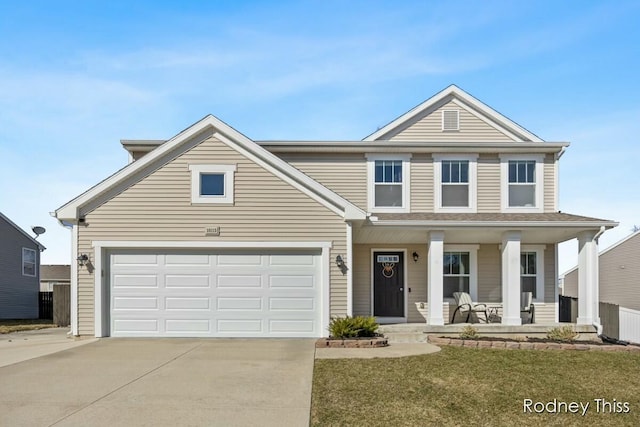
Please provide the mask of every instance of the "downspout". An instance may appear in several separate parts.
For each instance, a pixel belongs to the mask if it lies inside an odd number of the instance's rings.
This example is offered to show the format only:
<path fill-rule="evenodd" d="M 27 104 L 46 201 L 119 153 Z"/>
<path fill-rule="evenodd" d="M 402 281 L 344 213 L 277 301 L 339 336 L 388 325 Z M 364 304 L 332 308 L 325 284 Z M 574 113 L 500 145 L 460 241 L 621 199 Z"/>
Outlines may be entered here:
<path fill-rule="evenodd" d="M 598 314 L 597 321 L 594 321 L 592 325 L 596 328 L 597 332 L 597 336 L 600 337 L 602 336 L 603 328 L 602 324 L 600 323 L 599 308 L 598 310 Z M 605 231 L 606 230 L 604 226 L 601 226 L 599 231 L 595 235 L 593 240 L 597 240 Z M 598 268 L 598 277 L 599 275 L 599 256 L 598 256 L 596 265 Z M 599 287 L 599 276 L 598 278 L 598 289 Z M 599 304 L 599 301 L 596 301 L 595 304 Z M 598 290 L 598 300 L 599 298 L 599 288 Z"/>

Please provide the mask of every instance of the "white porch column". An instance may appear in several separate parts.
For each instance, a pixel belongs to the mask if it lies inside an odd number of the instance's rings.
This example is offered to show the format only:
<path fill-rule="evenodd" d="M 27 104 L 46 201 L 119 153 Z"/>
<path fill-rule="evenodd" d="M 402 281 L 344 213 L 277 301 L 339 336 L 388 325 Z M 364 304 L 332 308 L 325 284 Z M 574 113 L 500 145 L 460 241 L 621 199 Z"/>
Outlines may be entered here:
<path fill-rule="evenodd" d="M 444 325 L 443 310 L 443 263 L 444 241 L 444 231 L 431 231 L 429 234 L 428 259 L 428 288 L 427 292 L 428 304 L 428 318 L 427 323 L 431 325 Z"/>
<path fill-rule="evenodd" d="M 600 323 L 599 314 L 599 280 L 598 257 L 598 243 L 596 237 L 598 231 L 586 231 L 578 234 L 578 246 L 579 250 L 578 265 L 578 315 L 576 323 L 580 325 L 591 325 L 594 323 Z"/>
<path fill-rule="evenodd" d="M 521 325 L 520 310 L 521 289 L 520 252 L 521 232 L 512 230 L 504 233 L 502 239 L 502 301 L 503 307 L 502 324 L 509 325 Z"/>

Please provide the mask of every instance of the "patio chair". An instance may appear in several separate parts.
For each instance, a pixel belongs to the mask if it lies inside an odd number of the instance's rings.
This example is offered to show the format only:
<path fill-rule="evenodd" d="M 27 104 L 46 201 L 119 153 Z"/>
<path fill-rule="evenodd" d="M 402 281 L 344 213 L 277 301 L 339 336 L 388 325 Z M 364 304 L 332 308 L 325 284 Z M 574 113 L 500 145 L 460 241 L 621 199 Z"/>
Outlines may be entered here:
<path fill-rule="evenodd" d="M 533 303 L 533 296 L 532 292 L 521 292 L 521 308 L 520 313 L 528 313 L 530 316 L 530 322 L 532 325 L 535 321 L 535 307 Z"/>
<path fill-rule="evenodd" d="M 455 317 L 458 312 L 463 313 L 467 312 L 465 323 L 468 323 L 472 313 L 480 313 L 484 314 L 485 319 L 485 323 L 488 323 L 487 305 L 483 304 L 478 304 L 473 302 L 471 297 L 469 293 L 463 292 L 454 292 L 453 295 L 456 302 L 457 306 L 453 313 L 451 320 L 451 324 L 455 322 Z"/>

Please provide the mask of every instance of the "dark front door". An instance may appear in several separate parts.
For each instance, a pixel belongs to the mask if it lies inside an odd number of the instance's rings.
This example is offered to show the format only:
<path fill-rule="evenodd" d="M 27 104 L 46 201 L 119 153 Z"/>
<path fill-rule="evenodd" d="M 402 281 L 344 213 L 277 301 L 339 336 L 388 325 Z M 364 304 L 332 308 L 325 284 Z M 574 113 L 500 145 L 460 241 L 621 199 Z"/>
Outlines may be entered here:
<path fill-rule="evenodd" d="M 373 261 L 374 316 L 387 317 L 404 317 L 404 261 L 402 252 L 373 252 Z"/>

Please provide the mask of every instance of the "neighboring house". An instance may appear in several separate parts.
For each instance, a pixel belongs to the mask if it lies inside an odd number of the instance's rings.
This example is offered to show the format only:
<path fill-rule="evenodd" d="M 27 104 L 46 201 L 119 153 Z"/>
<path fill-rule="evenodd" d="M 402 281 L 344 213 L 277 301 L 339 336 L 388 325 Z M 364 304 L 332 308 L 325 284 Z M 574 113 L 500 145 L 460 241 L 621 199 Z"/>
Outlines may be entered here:
<path fill-rule="evenodd" d="M 603 251 L 599 255 L 599 301 L 617 305 L 634 310 L 640 310 L 640 263 L 640 231 L 631 234 Z M 578 289 L 579 273 L 578 268 L 574 267 L 564 274 L 562 294 L 566 296 L 579 297 Z"/>
<path fill-rule="evenodd" d="M 39 274 L 40 252 L 46 248 L 0 212 L 0 319 L 27 319 L 38 318 L 39 314 Z"/>
<path fill-rule="evenodd" d="M 77 258 L 72 266 L 72 333 L 82 335 L 111 336 L 325 337 L 331 316 L 374 315 L 381 323 L 424 322 L 433 325 L 448 324 L 453 291 L 468 291 L 476 301 L 502 304 L 502 324 L 520 326 L 520 291 L 534 292 L 537 322 L 557 321 L 557 244 L 565 240 L 579 238 L 584 301 L 590 301 L 597 292 L 597 237 L 616 222 L 558 212 L 558 162 L 569 143 L 544 141 L 455 86 L 451 86 L 360 141 L 253 141 L 210 114 L 167 141 L 122 141 L 132 163 L 58 209 L 55 214 L 61 222 L 72 225 L 72 246 Z M 599 323 L 597 304 L 581 305 L 577 323 L 590 325 Z"/>
<path fill-rule="evenodd" d="M 57 284 L 63 284 L 70 285 L 70 265 L 40 265 L 40 292 L 53 292 L 53 286 Z"/>

